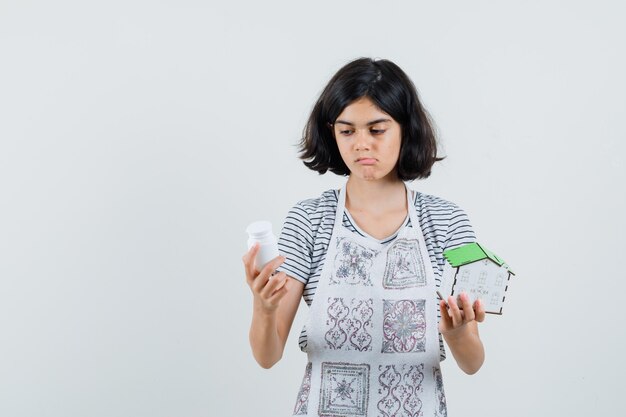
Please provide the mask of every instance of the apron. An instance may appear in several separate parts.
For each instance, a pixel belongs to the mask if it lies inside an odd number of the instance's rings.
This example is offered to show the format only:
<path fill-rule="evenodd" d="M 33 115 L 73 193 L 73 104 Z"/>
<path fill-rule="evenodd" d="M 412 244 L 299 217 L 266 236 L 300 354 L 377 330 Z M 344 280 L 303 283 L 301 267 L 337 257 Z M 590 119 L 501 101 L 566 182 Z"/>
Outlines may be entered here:
<path fill-rule="evenodd" d="M 308 361 L 293 413 L 298 416 L 369 417 L 392 417 L 447 416 L 447 412 L 439 359 L 439 342 L 435 277 L 410 191 L 406 186 L 408 212 L 413 227 L 402 226 L 394 240 L 385 244 L 353 233 L 342 226 L 346 194 L 346 185 L 340 191 L 333 229 L 321 274 L 306 324 Z"/>

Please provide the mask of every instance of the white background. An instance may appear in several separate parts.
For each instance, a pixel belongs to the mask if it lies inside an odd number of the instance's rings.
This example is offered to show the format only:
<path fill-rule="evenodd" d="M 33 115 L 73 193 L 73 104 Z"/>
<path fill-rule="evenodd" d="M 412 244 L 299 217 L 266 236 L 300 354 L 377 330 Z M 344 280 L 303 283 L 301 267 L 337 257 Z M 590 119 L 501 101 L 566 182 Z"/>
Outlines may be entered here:
<path fill-rule="evenodd" d="M 480 240 L 505 259 L 516 271 L 502 317 L 489 316 L 480 331 L 486 347 L 486 363 L 476 376 L 462 375 L 451 357 L 443 363 L 450 416 L 617 415 L 622 406 L 625 339 L 623 322 L 625 204 L 626 101 L 625 8 L 620 1 L 457 1 L 435 2 L 302 1 L 229 3 L 202 1 L 0 1 L 0 416 L 290 416 L 307 358 L 296 345 L 307 310 L 303 302 L 281 362 L 268 371 L 257 366 L 248 343 L 252 299 L 241 268 L 248 222 L 260 219 L 272 220 L 277 234 L 288 209 L 297 202 L 343 184 L 344 178 L 311 172 L 297 159 L 296 146 L 308 113 L 325 83 L 344 63 L 361 56 L 390 58 L 408 72 L 438 127 L 445 161 L 436 165 L 430 179 L 411 183 L 412 188 L 448 199 L 466 210 Z"/>

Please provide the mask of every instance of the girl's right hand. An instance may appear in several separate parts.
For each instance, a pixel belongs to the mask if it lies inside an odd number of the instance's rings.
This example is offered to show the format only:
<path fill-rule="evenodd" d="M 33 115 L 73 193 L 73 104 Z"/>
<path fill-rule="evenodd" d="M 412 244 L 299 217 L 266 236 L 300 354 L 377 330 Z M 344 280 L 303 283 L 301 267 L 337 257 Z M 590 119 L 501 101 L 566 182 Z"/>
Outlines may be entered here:
<path fill-rule="evenodd" d="M 278 256 L 266 264 L 260 272 L 256 270 L 255 259 L 260 247 L 258 243 L 251 247 L 248 251 L 242 258 L 245 269 L 247 283 L 253 293 L 255 308 L 260 308 L 265 314 L 272 314 L 276 312 L 282 298 L 287 294 L 288 290 L 286 285 L 288 277 L 284 272 L 279 272 L 273 275 L 272 274 L 286 259 L 282 256 Z"/>

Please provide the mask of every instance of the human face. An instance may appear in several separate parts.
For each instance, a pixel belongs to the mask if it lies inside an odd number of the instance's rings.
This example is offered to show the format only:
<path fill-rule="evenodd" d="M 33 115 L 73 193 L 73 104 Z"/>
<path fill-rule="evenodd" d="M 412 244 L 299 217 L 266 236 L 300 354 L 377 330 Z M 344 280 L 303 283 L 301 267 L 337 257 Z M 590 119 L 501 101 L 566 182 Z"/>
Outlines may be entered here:
<path fill-rule="evenodd" d="M 390 116 L 379 108 L 368 97 L 363 97 L 348 105 L 338 116 L 333 125 L 334 134 L 341 157 L 349 169 L 352 176 L 369 181 L 384 179 L 397 180 L 397 175 L 395 169 L 399 157 L 401 142 L 401 126 Z"/>

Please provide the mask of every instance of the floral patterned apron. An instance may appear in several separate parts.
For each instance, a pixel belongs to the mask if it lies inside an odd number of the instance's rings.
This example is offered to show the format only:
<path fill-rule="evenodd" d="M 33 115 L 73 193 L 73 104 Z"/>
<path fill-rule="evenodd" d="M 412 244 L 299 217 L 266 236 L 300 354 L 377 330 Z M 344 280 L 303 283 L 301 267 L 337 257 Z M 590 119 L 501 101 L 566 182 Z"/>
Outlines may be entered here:
<path fill-rule="evenodd" d="M 340 193 L 333 230 L 322 270 L 306 324 L 308 361 L 293 414 L 299 416 L 391 417 L 446 416 L 447 412 L 439 359 L 439 345 L 436 292 L 434 274 L 410 190 L 406 188 L 408 210 L 412 227 L 403 226 L 394 240 L 386 244 L 354 234 L 342 226 L 345 204 L 346 188 L 345 184 Z"/>

